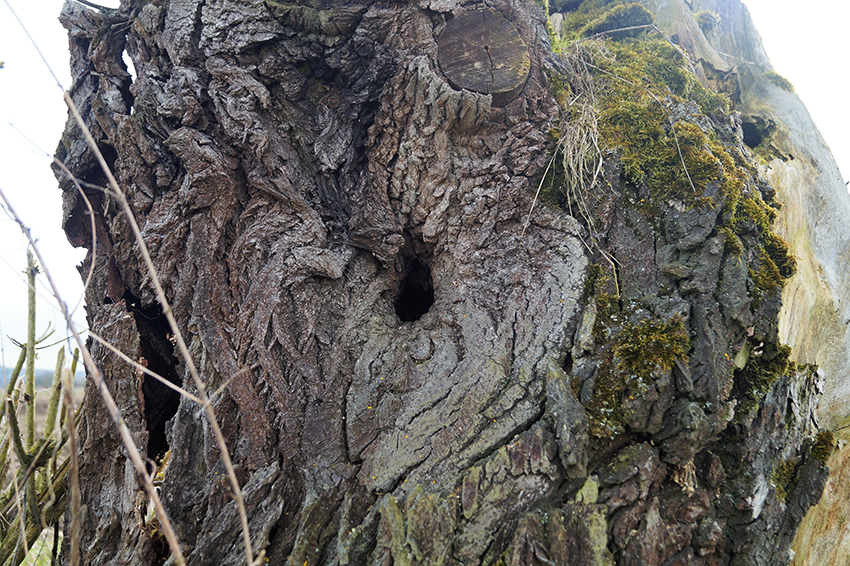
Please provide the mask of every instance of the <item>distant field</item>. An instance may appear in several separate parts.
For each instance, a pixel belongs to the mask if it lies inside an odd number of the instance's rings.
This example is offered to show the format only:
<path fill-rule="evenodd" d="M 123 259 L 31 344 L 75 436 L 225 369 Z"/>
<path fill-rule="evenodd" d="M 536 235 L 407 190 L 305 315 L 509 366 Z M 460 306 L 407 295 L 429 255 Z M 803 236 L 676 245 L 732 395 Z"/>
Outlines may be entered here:
<path fill-rule="evenodd" d="M 49 370 L 35 369 L 35 384 L 37 388 L 45 388 L 51 385 L 54 373 L 53 370 Z M 4 387 L 10 376 L 13 368 L 9 368 L 0 366 L 0 386 Z M 85 383 L 85 373 L 78 370 L 75 379 L 75 386 L 80 387 Z"/>

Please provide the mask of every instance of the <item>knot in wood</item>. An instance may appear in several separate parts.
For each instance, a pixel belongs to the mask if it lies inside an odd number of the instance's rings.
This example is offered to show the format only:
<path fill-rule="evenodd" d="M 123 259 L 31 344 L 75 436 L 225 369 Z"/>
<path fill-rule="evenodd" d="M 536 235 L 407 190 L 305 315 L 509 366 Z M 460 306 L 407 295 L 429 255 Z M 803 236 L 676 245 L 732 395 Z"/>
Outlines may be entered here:
<path fill-rule="evenodd" d="M 468 12 L 449 21 L 438 39 L 438 61 L 442 71 L 453 87 L 493 95 L 493 104 L 497 106 L 505 105 L 517 96 L 526 82 L 530 68 L 528 49 L 515 26 L 494 9 L 479 9 Z"/>

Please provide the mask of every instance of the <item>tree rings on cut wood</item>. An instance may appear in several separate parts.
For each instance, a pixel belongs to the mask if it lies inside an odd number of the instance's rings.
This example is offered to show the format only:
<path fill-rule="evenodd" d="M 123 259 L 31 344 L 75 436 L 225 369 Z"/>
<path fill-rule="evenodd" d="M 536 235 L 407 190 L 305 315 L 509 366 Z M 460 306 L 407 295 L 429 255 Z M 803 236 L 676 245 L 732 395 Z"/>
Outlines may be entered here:
<path fill-rule="evenodd" d="M 461 15 L 449 21 L 438 39 L 438 61 L 443 73 L 454 87 L 492 95 L 494 105 L 504 105 L 517 96 L 526 82 L 530 68 L 530 60 L 527 48 L 515 26 L 497 11 L 490 9 L 477 9 Z"/>

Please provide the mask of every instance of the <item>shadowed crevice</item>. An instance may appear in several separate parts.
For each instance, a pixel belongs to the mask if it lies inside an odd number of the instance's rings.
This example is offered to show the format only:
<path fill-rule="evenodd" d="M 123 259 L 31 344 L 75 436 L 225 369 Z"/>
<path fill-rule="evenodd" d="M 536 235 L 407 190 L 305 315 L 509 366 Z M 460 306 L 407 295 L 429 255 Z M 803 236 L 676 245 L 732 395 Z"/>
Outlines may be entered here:
<path fill-rule="evenodd" d="M 127 310 L 134 315 L 140 339 L 141 363 L 154 373 L 179 386 L 183 384 L 176 370 L 177 361 L 174 355 L 174 346 L 169 339 L 170 329 L 167 321 L 158 305 L 143 307 L 137 298 L 128 292 L 124 296 Z M 144 417 L 149 436 L 146 456 L 153 459 L 161 458 L 169 449 L 165 431 L 167 422 L 176 414 L 179 403 L 179 393 L 152 377 L 145 374 L 142 381 L 142 392 L 144 399 Z"/>
<path fill-rule="evenodd" d="M 755 123 L 746 121 L 742 123 L 743 137 L 743 141 L 750 149 L 754 149 L 761 144 L 765 136 L 764 132 Z"/>
<path fill-rule="evenodd" d="M 420 319 L 428 311 L 434 302 L 434 294 L 433 283 L 429 267 L 417 259 L 413 259 L 410 264 L 408 272 L 401 284 L 400 291 L 395 302 L 395 310 L 398 317 L 402 322 L 413 322 Z"/>

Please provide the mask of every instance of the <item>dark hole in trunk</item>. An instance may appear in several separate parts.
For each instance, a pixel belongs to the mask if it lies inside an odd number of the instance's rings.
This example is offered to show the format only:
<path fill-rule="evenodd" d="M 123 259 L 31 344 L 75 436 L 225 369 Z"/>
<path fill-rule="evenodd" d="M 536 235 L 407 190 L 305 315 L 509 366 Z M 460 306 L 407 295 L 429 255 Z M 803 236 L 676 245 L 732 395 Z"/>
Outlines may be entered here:
<path fill-rule="evenodd" d="M 567 352 L 565 358 L 562 368 L 569 377 L 572 373 L 573 367 L 573 359 L 571 353 Z"/>
<path fill-rule="evenodd" d="M 182 385 L 182 381 L 176 371 L 176 359 L 174 355 L 174 347 L 169 339 L 170 329 L 167 321 L 158 305 L 143 307 L 137 298 L 127 292 L 124 297 L 129 312 L 133 313 L 140 337 L 141 352 L 148 369 L 176 385 Z M 168 451 L 169 447 L 165 432 L 166 422 L 176 414 L 179 402 L 179 393 L 149 375 L 145 375 L 142 384 L 142 391 L 144 399 L 144 413 L 149 437 L 147 451 L 147 457 L 158 460 Z"/>
<path fill-rule="evenodd" d="M 730 395 L 731 398 L 741 401 L 745 396 L 745 394 L 749 387 L 750 383 L 749 375 L 746 369 L 739 369 L 735 368 L 733 374 L 734 378 L 733 385 Z"/>
<path fill-rule="evenodd" d="M 396 314 L 402 322 L 412 322 L 420 319 L 422 315 L 428 312 L 434 301 L 433 284 L 430 269 L 424 264 L 415 258 L 410 265 L 408 273 L 402 283 L 400 291 L 395 303 Z"/>
<path fill-rule="evenodd" d="M 752 149 L 760 145 L 764 138 L 764 134 L 756 124 L 751 122 L 742 122 L 743 140 L 748 147 Z"/>

